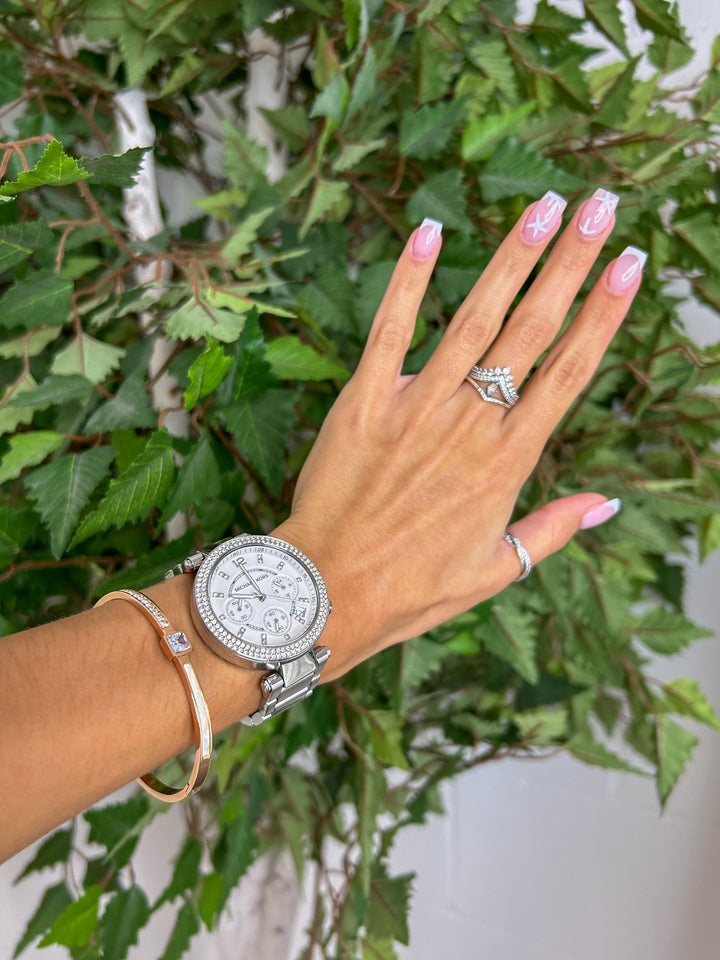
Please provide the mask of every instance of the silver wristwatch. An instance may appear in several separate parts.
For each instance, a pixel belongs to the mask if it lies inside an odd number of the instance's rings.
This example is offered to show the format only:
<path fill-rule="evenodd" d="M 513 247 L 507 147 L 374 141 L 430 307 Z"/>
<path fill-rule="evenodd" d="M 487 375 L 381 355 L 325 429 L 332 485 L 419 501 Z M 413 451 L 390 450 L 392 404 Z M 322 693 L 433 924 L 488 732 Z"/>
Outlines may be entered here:
<path fill-rule="evenodd" d="M 325 626 L 331 607 L 323 578 L 311 560 L 297 548 L 280 539 L 258 535 L 242 535 L 222 542 L 210 550 L 195 552 L 167 574 L 166 579 L 180 573 L 195 572 L 191 613 L 200 636 L 217 654 L 236 665 L 270 671 L 262 682 L 263 700 L 258 710 L 242 719 L 243 724 L 256 725 L 310 696 L 331 653 L 326 646 L 315 646 Z"/>

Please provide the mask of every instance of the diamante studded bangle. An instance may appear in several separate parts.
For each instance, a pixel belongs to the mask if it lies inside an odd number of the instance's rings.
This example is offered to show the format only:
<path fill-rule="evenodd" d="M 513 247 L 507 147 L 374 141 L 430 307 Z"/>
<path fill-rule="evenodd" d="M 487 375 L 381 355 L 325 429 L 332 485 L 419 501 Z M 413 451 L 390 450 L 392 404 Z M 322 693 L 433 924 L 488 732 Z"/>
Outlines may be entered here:
<path fill-rule="evenodd" d="M 125 600 L 140 610 L 153 626 L 158 635 L 163 653 L 177 668 L 186 691 L 192 712 L 196 743 L 196 750 L 193 768 L 186 784 L 179 789 L 164 783 L 150 772 L 137 780 L 148 793 L 160 800 L 167 802 L 176 802 L 184 799 L 201 788 L 208 774 L 212 753 L 212 730 L 208 708 L 198 679 L 190 660 L 191 644 L 184 632 L 175 630 L 157 605 L 143 593 L 128 588 L 110 592 L 97 601 L 96 607 L 113 600 Z"/>

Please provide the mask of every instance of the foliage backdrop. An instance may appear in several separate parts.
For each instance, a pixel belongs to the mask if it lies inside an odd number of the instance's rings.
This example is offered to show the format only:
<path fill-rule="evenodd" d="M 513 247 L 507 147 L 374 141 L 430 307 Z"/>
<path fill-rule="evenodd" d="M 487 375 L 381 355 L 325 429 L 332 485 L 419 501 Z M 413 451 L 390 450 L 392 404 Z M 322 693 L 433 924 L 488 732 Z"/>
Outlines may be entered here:
<path fill-rule="evenodd" d="M 623 513 L 610 525 L 586 533 L 540 567 L 532 579 L 413 642 L 386 652 L 266 726 L 220 735 L 212 784 L 188 805 L 187 823 L 165 891 L 151 904 L 131 868 L 138 837 L 164 808 L 142 796 L 84 814 L 95 854 L 78 861 L 75 822 L 51 835 L 23 874 L 65 863 L 63 879 L 48 888 L 15 953 L 35 941 L 64 944 L 73 958 L 121 960 L 157 907 L 170 901 L 178 914 L 163 960 L 180 957 L 202 924 L 211 929 L 248 864 L 268 849 L 289 845 L 299 874 L 314 860 L 318 884 L 305 957 L 393 958 L 395 942 L 407 943 L 412 876 L 389 876 L 387 858 L 397 831 L 439 809 L 439 784 L 474 765 L 509 756 L 542 756 L 566 749 L 584 762 L 652 775 L 663 805 L 690 757 L 696 739 L 676 718 L 686 716 L 720 726 L 693 678 L 663 684 L 646 675 L 649 655 L 671 655 L 706 633 L 683 615 L 683 571 L 678 559 L 694 537 L 703 556 L 720 544 L 719 415 L 720 344 L 702 350 L 683 334 L 668 282 L 679 277 L 699 302 L 720 309 L 720 208 L 717 155 L 720 114 L 720 48 L 694 88 L 668 93 L 666 77 L 693 56 L 685 32 L 666 0 L 632 0 L 633 15 L 647 32 L 646 55 L 632 56 L 615 2 L 586 0 L 578 18 L 540 0 L 531 24 L 518 23 L 512 0 L 380 3 L 376 0 L 204 0 L 0 0 L 0 98 L 13 112 L 0 147 L 0 625 L 5 633 L 85 608 L 103 591 L 153 582 L 191 549 L 241 530 L 267 531 L 288 512 L 295 477 L 324 417 L 354 366 L 401 244 L 424 215 L 444 220 L 447 238 L 406 367 L 417 371 L 435 346 L 449 317 L 524 206 L 551 187 L 576 204 L 599 184 L 620 194 L 617 222 L 604 262 L 630 242 L 650 251 L 642 292 L 599 370 L 550 443 L 517 508 L 522 514 L 551 497 L 589 488 L 624 499 Z M 196 219 L 142 243 L 130 235 L 122 215 L 122 189 L 133 182 L 143 151 L 116 154 L 115 93 L 134 86 L 146 91 L 157 136 L 156 162 L 197 184 Z M 260 26 L 282 47 L 289 79 L 287 105 L 266 114 L 287 159 L 287 174 L 272 184 L 266 176 L 267 150 L 243 133 L 249 35 Z M 148 364 L 155 337 L 172 341 L 169 369 L 179 384 L 176 406 L 189 414 L 189 437 L 173 437 L 152 405 Z M 224 112 L 221 172 L 209 167 L 206 111 Z M 614 49 L 616 63 L 591 70 L 588 25 Z M 338 877 L 327 863 L 328 840 L 338 840 L 346 854 Z M 178 512 L 191 520 L 186 534 L 168 540 L 168 523 Z M 155 266 L 158 280 L 140 285 L 136 270 Z"/>

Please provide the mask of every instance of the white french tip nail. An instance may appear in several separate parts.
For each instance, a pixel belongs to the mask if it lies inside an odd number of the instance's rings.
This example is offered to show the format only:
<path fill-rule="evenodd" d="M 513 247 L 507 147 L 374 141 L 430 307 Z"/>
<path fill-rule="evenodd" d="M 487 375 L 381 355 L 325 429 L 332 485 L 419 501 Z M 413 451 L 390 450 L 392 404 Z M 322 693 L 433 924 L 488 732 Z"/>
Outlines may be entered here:
<path fill-rule="evenodd" d="M 620 256 L 628 254 L 635 256 L 640 264 L 641 268 L 644 266 L 648 258 L 648 253 L 641 249 L 631 245 L 625 248 Z"/>
<path fill-rule="evenodd" d="M 420 225 L 420 229 L 428 225 L 433 226 L 435 230 L 437 235 L 441 234 L 443 229 L 443 222 L 430 218 L 425 218 Z"/>

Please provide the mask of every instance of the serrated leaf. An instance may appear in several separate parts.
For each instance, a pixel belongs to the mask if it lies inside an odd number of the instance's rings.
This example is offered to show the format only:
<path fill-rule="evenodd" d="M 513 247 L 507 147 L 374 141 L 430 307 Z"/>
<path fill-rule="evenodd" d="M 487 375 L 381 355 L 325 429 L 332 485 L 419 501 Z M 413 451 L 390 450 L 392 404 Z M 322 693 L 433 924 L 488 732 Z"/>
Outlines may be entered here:
<path fill-rule="evenodd" d="M 294 410 L 295 394 L 280 390 L 271 390 L 261 396 L 239 400 L 216 409 L 250 463 L 274 495 L 279 495 L 283 481 L 283 464 L 286 439 L 294 421 Z"/>
<path fill-rule="evenodd" d="M 323 218 L 334 219 L 342 219 L 351 204 L 349 194 L 349 184 L 343 181 L 326 181 L 318 178 L 302 225 L 299 234 L 300 241 L 305 238 L 312 225 Z"/>
<path fill-rule="evenodd" d="M 408 110 L 401 114 L 399 136 L 399 149 L 401 154 L 422 159 L 429 159 L 439 156 L 447 146 L 449 140 L 462 117 L 464 110 L 464 103 L 460 98 L 448 102 L 422 105 L 418 110 Z"/>
<path fill-rule="evenodd" d="M 44 245 L 52 242 L 52 235 L 45 221 L 41 220 L 29 222 L 0 226 L 0 273 L 10 269 L 28 258 L 35 250 Z"/>
<path fill-rule="evenodd" d="M 669 37 L 679 42 L 684 42 L 684 38 L 676 16 L 672 15 L 675 7 L 670 5 L 666 0 L 631 0 L 639 25 L 644 28 Z"/>
<path fill-rule="evenodd" d="M 79 375 L 70 375 L 66 376 L 50 375 L 38 385 L 24 392 L 21 397 L 9 401 L 8 406 L 26 405 L 30 404 L 36 409 L 43 409 L 53 404 L 62 404 L 75 401 L 83 405 L 88 403 L 92 394 L 92 385 L 86 378 Z"/>
<path fill-rule="evenodd" d="M 565 191 L 578 189 L 586 185 L 584 181 L 562 170 L 528 144 L 519 143 L 515 138 L 507 138 L 494 153 L 480 175 L 480 183 L 485 201 L 492 202 L 507 196 L 521 194 L 539 198 L 549 187 L 560 193 Z"/>
<path fill-rule="evenodd" d="M 386 145 L 387 141 L 381 138 L 372 140 L 362 143 L 345 143 L 342 148 L 340 153 L 332 165 L 334 171 L 339 172 L 344 172 L 353 168 L 364 159 L 367 155 L 380 149 Z"/>
<path fill-rule="evenodd" d="M 420 223 L 426 217 L 431 215 L 442 222 L 446 228 L 463 232 L 471 232 L 472 224 L 468 218 L 464 193 L 463 176 L 459 169 L 450 169 L 430 176 L 425 182 L 412 196 L 407 205 L 407 216 L 413 222 Z"/>
<path fill-rule="evenodd" d="M 58 140 L 53 140 L 48 145 L 41 159 L 32 170 L 20 172 L 16 181 L 3 183 L 0 187 L 0 196 L 12 196 L 29 189 L 44 185 L 64 186 L 88 179 L 90 175 L 78 165 L 75 159 L 66 155 L 61 144 Z"/>
<path fill-rule="evenodd" d="M 215 918 L 221 908 L 223 900 L 223 878 L 218 872 L 203 876 L 197 899 L 197 907 L 201 919 L 208 931 L 212 929 Z"/>
<path fill-rule="evenodd" d="M 74 902 L 65 883 L 64 882 L 47 889 L 43 894 L 40 903 L 27 924 L 22 936 L 14 949 L 13 958 L 17 958 L 31 942 L 41 936 L 54 924 L 57 918 Z"/>
<path fill-rule="evenodd" d="M 712 631 L 701 627 L 693 623 L 677 610 L 658 606 L 653 608 L 641 617 L 632 621 L 632 632 L 646 647 L 660 654 L 671 655 L 685 649 L 692 641 L 713 635 Z"/>
<path fill-rule="evenodd" d="M 508 51 L 508 47 L 504 38 L 495 35 L 487 39 L 472 41 L 467 44 L 465 51 L 470 60 L 483 72 L 494 85 L 504 100 L 515 104 L 518 98 L 517 81 L 514 63 Z"/>
<path fill-rule="evenodd" d="M 252 191 L 265 184 L 267 180 L 265 173 L 268 164 L 269 156 L 267 147 L 254 140 L 227 120 L 223 122 L 224 144 L 224 172 L 234 187 L 239 187 Z"/>
<path fill-rule="evenodd" d="M 200 926 L 198 911 L 192 902 L 186 901 L 178 912 L 172 933 L 160 960 L 178 960 L 187 952 L 191 939 L 199 932 Z"/>
<path fill-rule="evenodd" d="M 244 326 L 245 321 L 244 317 L 228 309 L 211 305 L 204 300 L 200 302 L 190 299 L 168 318 L 166 330 L 167 336 L 179 340 L 198 340 L 204 338 L 211 338 L 224 343 L 230 343 L 237 340 Z"/>
<path fill-rule="evenodd" d="M 1 49 L 0 54 L 0 105 L 5 106 L 20 98 L 23 92 L 24 71 L 22 63 L 15 49 Z"/>
<path fill-rule="evenodd" d="M 27 424 L 31 423 L 35 413 L 39 408 L 32 404 L 28 404 L 23 398 L 33 390 L 37 385 L 29 370 L 22 378 L 10 385 L 0 400 L 0 435 L 14 433 L 19 424 Z"/>
<path fill-rule="evenodd" d="M 79 337 L 75 337 L 68 346 L 56 355 L 50 367 L 52 373 L 65 375 L 80 374 L 94 384 L 103 382 L 111 371 L 117 368 L 126 351 L 122 348 L 94 339 L 83 332 Z"/>
<path fill-rule="evenodd" d="M 310 313 L 312 317 L 321 327 L 352 334 L 356 333 L 354 316 L 355 300 L 353 285 L 346 271 L 339 269 L 335 264 L 325 263 L 317 270 L 311 280 L 305 284 L 298 296 L 298 304 Z"/>
<path fill-rule="evenodd" d="M 535 659 L 535 653 L 537 638 L 537 620 L 532 615 L 513 607 L 498 604 L 493 607 L 493 616 L 483 627 L 482 640 L 485 647 L 512 667 L 532 685 L 538 681 L 538 669 Z"/>
<path fill-rule="evenodd" d="M 720 731 L 720 721 L 714 709 L 700 689 L 697 680 L 693 678 L 680 678 L 669 683 L 663 684 L 664 699 L 661 708 L 671 712 L 691 717 Z"/>
<path fill-rule="evenodd" d="M 281 141 L 294 151 L 300 151 L 306 144 L 310 136 L 310 125 L 306 107 L 299 104 L 291 104 L 284 107 L 272 110 L 261 108 L 261 112 L 266 118 Z"/>
<path fill-rule="evenodd" d="M 35 504 L 50 535 L 51 552 L 56 559 L 60 558 L 72 536 L 79 518 L 86 506 L 92 493 L 107 473 L 117 451 L 111 446 L 105 446 L 67 455 L 33 471 L 23 480 L 29 496 Z"/>
<path fill-rule="evenodd" d="M 347 81 L 343 75 L 339 73 L 334 76 L 326 87 L 318 93 L 314 100 L 309 114 L 311 118 L 322 116 L 327 117 L 337 125 L 341 123 L 348 105 L 349 89 Z"/>
<path fill-rule="evenodd" d="M 71 547 L 87 538 L 112 527 L 120 528 L 128 523 L 134 523 L 146 518 L 154 507 L 162 507 L 172 482 L 175 470 L 171 447 L 171 437 L 165 429 L 153 433 L 143 451 L 124 473 L 112 480 L 102 501 L 81 523 L 71 543 Z"/>
<path fill-rule="evenodd" d="M 27 351 L 28 356 L 33 357 L 43 352 L 46 346 L 60 335 L 61 328 L 39 327 L 32 331 L 0 344 L 0 357 L 7 359 L 14 357 L 23 357 Z"/>
<path fill-rule="evenodd" d="M 630 57 L 624 28 L 617 0 L 584 0 L 583 4 L 586 16 L 600 32 L 604 34 L 621 52 L 626 58 Z"/>
<path fill-rule="evenodd" d="M 122 890 L 115 894 L 107 905 L 100 919 L 98 929 L 98 939 L 102 952 L 103 960 L 124 960 L 131 946 L 137 943 L 139 930 L 145 926 L 150 916 L 150 909 L 145 892 L 136 884 L 128 889 Z"/>
<path fill-rule="evenodd" d="M 265 221 L 276 208 L 271 205 L 267 205 L 258 210 L 245 215 L 242 222 L 224 244 L 222 251 L 223 257 L 231 264 L 237 264 L 250 250 L 252 245 L 258 237 L 259 230 Z"/>
<path fill-rule="evenodd" d="M 367 921 L 367 929 L 372 935 L 381 939 L 397 940 L 405 945 L 409 945 L 408 915 L 414 874 L 410 873 L 391 878 L 387 877 L 383 868 L 375 867 L 371 881 Z"/>
<path fill-rule="evenodd" d="M 139 837 L 139 831 L 152 815 L 149 803 L 144 794 L 139 794 L 119 803 L 98 807 L 85 811 L 83 818 L 90 824 L 89 841 L 105 847 L 107 851 L 107 856 L 119 870 L 128 863 L 136 847 Z"/>
<path fill-rule="evenodd" d="M 664 807 L 666 802 L 690 759 L 693 751 L 699 741 L 697 737 L 665 716 L 660 716 L 658 720 L 658 756 L 657 789 L 661 807 Z"/>
<path fill-rule="evenodd" d="M 265 392 L 276 384 L 276 379 L 269 364 L 265 358 L 266 347 L 263 334 L 259 325 L 257 309 L 247 315 L 244 327 L 235 347 L 235 353 L 230 371 L 216 394 L 220 403 L 247 398 Z"/>
<path fill-rule="evenodd" d="M 129 88 L 139 86 L 145 75 L 165 54 L 166 49 L 160 40 L 150 41 L 144 32 L 132 26 L 126 20 L 116 40 L 124 62 L 126 75 L 126 83 Z"/>
<path fill-rule="evenodd" d="M 409 764 L 402 746 L 402 719 L 390 710 L 371 710 L 368 717 L 370 738 L 370 746 L 374 756 L 384 763 L 405 770 L 409 770 Z"/>
<path fill-rule="evenodd" d="M 513 722 L 518 729 L 522 738 L 536 744 L 547 744 L 555 742 L 566 734 L 568 727 L 568 719 L 566 711 L 562 709 L 537 709 L 514 713 Z"/>
<path fill-rule="evenodd" d="M 41 844 L 33 858 L 12 883 L 16 884 L 31 873 L 42 870 L 57 863 L 66 861 L 72 849 L 73 841 L 72 830 L 62 829 L 54 832 Z"/>
<path fill-rule="evenodd" d="M 226 826 L 213 853 L 213 865 L 220 875 L 222 882 L 221 902 L 225 901 L 231 891 L 246 872 L 255 857 L 255 852 L 258 841 L 258 835 L 251 820 L 246 815 L 241 815 Z"/>
<path fill-rule="evenodd" d="M 266 347 L 265 356 L 277 378 L 310 381 L 329 379 L 347 380 L 350 374 L 348 370 L 336 362 L 319 354 L 310 346 L 301 342 L 297 336 L 289 335 L 270 342 Z"/>
<path fill-rule="evenodd" d="M 49 323 L 58 326 L 64 325 L 68 319 L 73 288 L 72 282 L 57 274 L 46 271 L 34 271 L 12 285 L 0 298 L 0 325 L 9 328 L 20 327 L 27 330 Z"/>
<path fill-rule="evenodd" d="M 186 513 L 192 506 L 201 506 L 205 500 L 219 496 L 221 491 L 221 479 L 216 457 L 207 436 L 202 436 L 195 444 L 187 456 L 179 472 L 177 480 L 166 505 L 159 526 L 160 530 L 178 512 Z"/>
<path fill-rule="evenodd" d="M 19 476 L 24 469 L 38 464 L 61 446 L 65 439 L 64 435 L 51 431 L 33 431 L 12 436 L 9 441 L 9 449 L 0 462 L 0 485 Z"/>
<path fill-rule="evenodd" d="M 193 889 L 197 883 L 203 852 L 203 846 L 200 840 L 192 834 L 188 834 L 177 857 L 170 882 L 153 905 L 153 912 L 166 902 L 170 902 L 187 891 Z"/>
<path fill-rule="evenodd" d="M 141 429 L 157 427 L 157 414 L 151 410 L 149 396 L 145 388 L 145 372 L 139 368 L 131 373 L 120 386 L 115 396 L 98 407 L 85 424 L 82 431 L 85 435 L 108 432 L 118 429 Z"/>
<path fill-rule="evenodd" d="M 672 226 L 677 233 L 714 268 L 720 260 L 720 226 L 711 212 L 708 210 L 686 219 L 674 221 Z"/>
<path fill-rule="evenodd" d="M 623 760 L 603 745 L 594 740 L 587 734 L 580 733 L 575 735 L 567 742 L 566 747 L 571 753 L 586 764 L 633 773 L 640 775 L 645 775 L 642 771 Z"/>
<path fill-rule="evenodd" d="M 151 148 L 147 147 L 134 147 L 120 155 L 104 155 L 94 158 L 82 157 L 79 162 L 82 167 L 92 177 L 92 183 L 113 186 L 121 188 L 130 188 L 135 184 L 137 176 L 141 168 L 145 153 Z"/>
<path fill-rule="evenodd" d="M 528 102 L 512 110 L 497 114 L 486 114 L 481 118 L 470 123 L 463 132 L 461 143 L 461 153 L 464 160 L 471 161 L 488 158 L 499 142 L 507 136 L 516 132 L 518 126 L 535 108 L 534 102 Z"/>
<path fill-rule="evenodd" d="M 189 385 L 184 395 L 184 404 L 186 412 L 192 410 L 197 402 L 215 390 L 219 385 L 232 365 L 234 359 L 227 355 L 220 344 L 216 342 L 211 342 L 203 353 L 193 362 L 188 371 Z"/>
<path fill-rule="evenodd" d="M 46 935 L 40 942 L 40 947 L 58 944 L 70 947 L 75 946 L 81 946 L 87 943 L 97 927 L 99 901 L 103 891 L 98 885 L 92 885 L 77 901 L 72 903 L 59 915 Z"/>

